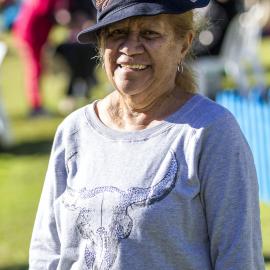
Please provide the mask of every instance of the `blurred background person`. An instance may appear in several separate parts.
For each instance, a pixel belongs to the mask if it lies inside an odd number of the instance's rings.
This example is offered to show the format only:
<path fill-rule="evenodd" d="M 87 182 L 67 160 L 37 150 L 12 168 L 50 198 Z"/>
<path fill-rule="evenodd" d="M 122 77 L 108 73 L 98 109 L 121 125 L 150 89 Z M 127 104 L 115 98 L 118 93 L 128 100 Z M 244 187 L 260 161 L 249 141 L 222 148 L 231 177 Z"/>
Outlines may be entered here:
<path fill-rule="evenodd" d="M 250 4 L 249 1 L 248 0 L 246 5 L 248 9 L 249 8 L 250 8 L 256 4 L 258 4 L 258 3 L 262 6 L 263 16 L 262 22 L 261 22 L 263 26 L 263 36 L 269 36 L 270 34 L 270 1 L 268 0 L 257 0 L 256 3 L 251 2 Z M 247 4 L 249 3 L 249 5 Z"/>
<path fill-rule="evenodd" d="M 12 143 L 11 132 L 10 133 L 9 123 L 4 106 L 2 102 L 2 98 L 1 93 L 0 91 L 0 149 L 8 146 Z M 7 52 L 7 47 L 5 43 L 0 40 L 0 68 Z M 1 82 L 1 76 L 0 78 L 0 84 Z"/>
<path fill-rule="evenodd" d="M 33 117 L 45 115 L 49 113 L 44 109 L 40 85 L 43 68 L 42 61 L 42 53 L 44 46 L 47 42 L 49 34 L 53 26 L 57 24 L 67 27 L 69 32 L 68 37 L 63 43 L 57 46 L 56 51 L 57 55 L 61 55 L 64 59 L 69 69 L 69 80 L 67 90 L 64 92 L 67 97 L 60 102 L 59 107 L 60 111 L 66 113 L 75 109 L 75 104 L 74 100 L 76 96 L 82 96 L 87 97 L 90 89 L 96 82 L 94 71 L 95 72 L 96 61 L 92 59 L 97 55 L 93 46 L 78 44 L 76 40 L 76 34 L 84 27 L 90 26 L 95 20 L 95 12 L 92 7 L 89 10 L 89 2 L 86 0 L 26 0 L 23 4 L 18 17 L 13 28 L 13 32 L 19 41 L 19 46 L 26 71 L 26 88 L 30 111 L 29 115 Z"/>
<path fill-rule="evenodd" d="M 197 57 L 211 55 L 218 55 L 222 46 L 225 34 L 228 27 L 232 19 L 238 14 L 244 12 L 245 9 L 244 0 L 212 0 L 205 14 L 208 21 L 207 23 L 208 25 L 207 29 L 200 31 L 198 38 L 195 42 L 193 47 L 193 51 L 196 56 Z"/>
<path fill-rule="evenodd" d="M 13 28 L 14 35 L 15 35 L 19 42 L 18 47 L 21 53 L 23 62 L 24 62 L 26 72 L 25 79 L 27 96 L 30 108 L 29 116 L 33 117 L 47 114 L 46 110 L 44 110 L 43 105 L 40 87 L 40 82 L 42 71 L 42 51 L 47 40 L 50 30 L 55 23 L 54 16 L 55 10 L 63 5 L 68 5 L 68 2 L 60 0 L 26 0 L 22 6 Z"/>
<path fill-rule="evenodd" d="M 261 39 L 263 27 L 261 23 L 263 7 L 258 4 L 249 6 L 245 1 L 239 0 L 213 0 L 205 14 L 207 27 L 200 32 L 193 48 L 195 57 L 194 68 L 196 71 L 198 85 L 200 93 L 209 97 L 215 100 L 216 93 L 224 88 L 224 79 L 230 80 L 233 87 L 243 92 L 247 92 L 252 85 L 250 79 L 251 75 L 254 79 L 254 84 L 262 89 L 266 87 L 263 67 L 258 53 L 258 49 Z"/>
<path fill-rule="evenodd" d="M 20 8 L 21 4 L 21 0 L 0 0 L 0 27 L 2 31 L 10 30 L 11 29 L 15 19 L 16 18 Z"/>
<path fill-rule="evenodd" d="M 96 17 L 96 12 L 93 5 L 88 0 L 70 0 L 68 13 L 70 17 L 70 23 L 68 24 L 69 34 L 66 40 L 58 45 L 56 49 L 56 55 L 61 57 L 68 66 L 69 74 L 69 81 L 65 92 L 65 96 L 59 103 L 58 109 L 62 114 L 66 114 L 74 110 L 78 105 L 78 99 L 84 98 L 88 99 L 91 89 L 97 82 L 95 73 L 97 64 L 97 60 L 96 58 L 97 52 L 94 46 L 87 44 L 79 44 L 76 39 L 77 33 L 81 31 L 84 28 L 90 26 L 95 23 Z M 58 16 L 56 13 L 56 18 L 61 21 L 61 12 Z"/>
<path fill-rule="evenodd" d="M 14 20 L 17 15 L 19 9 L 20 3 L 20 1 L 16 0 L 0 0 L 0 34 L 5 31 L 9 31 L 13 24 Z M 0 92 L 0 149 L 5 148 L 11 145 L 12 141 L 12 139 L 9 122 L 2 98 L 1 91 Z M 2 64 L 6 55 L 8 51 L 8 47 L 6 43 L 2 40 L 0 38 L 0 69 L 2 66 Z M 2 78 L 0 75 L 0 91 L 1 89 Z"/>

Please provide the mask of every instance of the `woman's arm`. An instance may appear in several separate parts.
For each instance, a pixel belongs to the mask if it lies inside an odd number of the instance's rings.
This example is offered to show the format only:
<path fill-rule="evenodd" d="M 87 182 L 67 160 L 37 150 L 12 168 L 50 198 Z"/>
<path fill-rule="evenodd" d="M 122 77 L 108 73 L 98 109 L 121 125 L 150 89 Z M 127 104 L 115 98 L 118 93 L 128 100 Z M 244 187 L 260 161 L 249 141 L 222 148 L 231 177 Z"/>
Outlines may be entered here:
<path fill-rule="evenodd" d="M 202 201 L 205 208 L 210 244 L 210 252 L 213 269 L 218 270 L 260 270 L 264 269 L 262 250 L 260 219 L 258 192 L 258 186 L 253 158 L 249 147 L 241 132 L 239 127 L 234 118 L 228 113 L 224 118 L 217 121 L 210 127 L 206 129 L 202 144 L 199 166 L 199 175 L 201 182 L 201 191 Z"/>
<path fill-rule="evenodd" d="M 60 255 L 60 250 L 61 242 L 59 238 L 59 232 L 56 225 L 56 219 L 54 209 L 54 202 L 64 190 L 65 188 L 67 173 L 65 165 L 65 153 L 62 138 L 62 132 L 58 128 L 55 138 L 47 172 L 43 189 L 39 205 L 34 227 L 30 246 L 29 269 L 32 270 L 56 269 L 57 267 Z"/>

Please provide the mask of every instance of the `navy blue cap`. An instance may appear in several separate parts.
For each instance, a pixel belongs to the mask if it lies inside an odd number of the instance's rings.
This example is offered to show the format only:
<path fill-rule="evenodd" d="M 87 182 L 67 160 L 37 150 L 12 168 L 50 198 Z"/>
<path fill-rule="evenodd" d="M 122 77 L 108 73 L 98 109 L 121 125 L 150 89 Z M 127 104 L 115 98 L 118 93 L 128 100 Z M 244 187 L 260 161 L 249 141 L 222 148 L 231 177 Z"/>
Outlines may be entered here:
<path fill-rule="evenodd" d="M 180 14 L 196 8 L 199 8 L 207 6 L 210 0 L 148 0 L 144 1 L 134 0 L 92 0 L 93 3 L 97 11 L 97 23 L 86 29 L 82 31 L 78 34 L 77 38 L 80 43 L 96 43 L 96 32 L 101 29 L 109 25 L 131 17 L 140 16 L 148 16 L 162 14 Z"/>

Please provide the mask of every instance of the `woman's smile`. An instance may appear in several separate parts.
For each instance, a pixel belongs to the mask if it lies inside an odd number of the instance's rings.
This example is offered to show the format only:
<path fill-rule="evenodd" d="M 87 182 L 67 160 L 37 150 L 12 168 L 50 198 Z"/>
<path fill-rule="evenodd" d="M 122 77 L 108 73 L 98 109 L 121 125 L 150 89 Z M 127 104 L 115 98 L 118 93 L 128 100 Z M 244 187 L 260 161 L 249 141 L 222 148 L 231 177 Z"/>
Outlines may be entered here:
<path fill-rule="evenodd" d="M 118 64 L 116 69 L 114 72 L 115 78 L 119 78 L 119 79 L 124 77 L 128 80 L 128 76 L 134 76 L 139 75 L 138 79 L 141 79 L 142 81 L 144 74 L 145 76 L 147 72 L 148 73 L 151 68 L 151 66 L 150 65 L 140 64 Z M 120 78 L 118 77 L 119 75 L 120 77 Z"/>
<path fill-rule="evenodd" d="M 147 69 L 149 66 L 141 64 L 119 64 L 121 65 L 117 65 L 124 71 L 141 71 Z"/>
<path fill-rule="evenodd" d="M 114 72 L 114 78 L 117 79 L 117 76 L 121 76 L 121 78 L 132 75 L 136 76 L 136 74 L 142 76 L 145 72 L 150 70 L 152 66 L 146 56 L 143 57 L 141 56 L 128 57 L 125 55 L 120 55 L 116 62 L 116 68 Z M 139 77 L 142 79 L 144 77 Z M 144 58 L 146 59 L 141 59 Z"/>

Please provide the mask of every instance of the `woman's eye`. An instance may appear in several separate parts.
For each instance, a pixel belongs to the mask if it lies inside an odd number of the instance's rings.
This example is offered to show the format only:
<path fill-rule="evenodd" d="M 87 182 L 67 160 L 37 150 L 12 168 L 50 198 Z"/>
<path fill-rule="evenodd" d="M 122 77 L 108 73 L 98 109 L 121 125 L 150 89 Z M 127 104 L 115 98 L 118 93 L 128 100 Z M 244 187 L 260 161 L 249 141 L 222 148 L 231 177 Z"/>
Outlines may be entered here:
<path fill-rule="evenodd" d="M 124 37 L 122 36 L 126 35 L 126 31 L 125 30 L 117 29 L 116 30 L 110 31 L 108 35 L 110 37 L 116 38 L 119 37 Z"/>
<path fill-rule="evenodd" d="M 148 38 L 150 39 L 159 37 L 159 34 L 156 32 L 148 30 L 147 30 L 142 33 L 143 37 Z"/>

